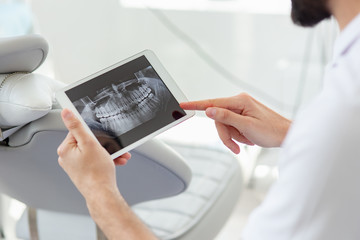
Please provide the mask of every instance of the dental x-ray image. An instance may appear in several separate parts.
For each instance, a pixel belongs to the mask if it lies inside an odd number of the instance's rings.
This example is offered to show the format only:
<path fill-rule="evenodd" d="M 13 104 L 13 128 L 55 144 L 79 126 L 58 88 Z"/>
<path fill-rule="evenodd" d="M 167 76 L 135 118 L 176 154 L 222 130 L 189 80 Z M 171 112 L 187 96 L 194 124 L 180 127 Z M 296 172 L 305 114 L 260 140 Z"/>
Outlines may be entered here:
<path fill-rule="evenodd" d="M 170 97 L 170 94 L 163 82 L 157 77 L 153 68 L 150 66 L 140 71 L 134 73 L 134 78 L 123 82 L 116 82 L 97 91 L 95 97 L 86 96 L 78 100 L 73 103 L 85 121 L 90 125 L 96 125 L 101 124 L 101 127 L 104 131 L 109 132 L 117 136 L 123 134 L 145 122 L 154 118 L 159 111 L 166 111 L 167 103 Z"/>
<path fill-rule="evenodd" d="M 154 69 L 144 57 L 130 62 L 125 66 L 117 68 L 95 78 L 66 92 L 75 107 L 91 130 L 106 149 L 111 153 L 115 152 L 136 140 L 146 135 L 185 115 L 185 112 L 180 108 L 178 103 Z"/>

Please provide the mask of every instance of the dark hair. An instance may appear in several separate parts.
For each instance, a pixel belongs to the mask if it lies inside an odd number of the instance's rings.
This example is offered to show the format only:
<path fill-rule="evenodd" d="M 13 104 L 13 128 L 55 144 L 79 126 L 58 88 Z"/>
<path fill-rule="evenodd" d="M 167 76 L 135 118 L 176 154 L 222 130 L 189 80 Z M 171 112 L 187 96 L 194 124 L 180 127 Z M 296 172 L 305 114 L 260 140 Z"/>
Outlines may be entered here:
<path fill-rule="evenodd" d="M 323 20 L 331 17 L 331 13 L 328 8 L 327 2 L 329 2 L 326 0 L 292 0 L 292 7 L 291 16 L 294 23 L 298 25 L 306 27 L 310 27 L 314 26 Z"/>

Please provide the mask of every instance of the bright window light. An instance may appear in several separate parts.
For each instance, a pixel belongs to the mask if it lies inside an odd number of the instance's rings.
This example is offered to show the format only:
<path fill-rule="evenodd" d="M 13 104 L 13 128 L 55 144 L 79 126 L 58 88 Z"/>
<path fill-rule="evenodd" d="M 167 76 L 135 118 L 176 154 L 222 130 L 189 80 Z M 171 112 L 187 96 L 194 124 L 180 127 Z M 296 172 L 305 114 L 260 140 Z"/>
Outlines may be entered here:
<path fill-rule="evenodd" d="M 256 13 L 281 14 L 289 14 L 291 5 L 291 0 L 224 0 L 180 0 L 176 1 L 162 0 L 119 0 L 120 4 L 125 7 L 132 8 L 150 8 L 172 10 L 183 10 L 206 11 L 232 11 Z"/>

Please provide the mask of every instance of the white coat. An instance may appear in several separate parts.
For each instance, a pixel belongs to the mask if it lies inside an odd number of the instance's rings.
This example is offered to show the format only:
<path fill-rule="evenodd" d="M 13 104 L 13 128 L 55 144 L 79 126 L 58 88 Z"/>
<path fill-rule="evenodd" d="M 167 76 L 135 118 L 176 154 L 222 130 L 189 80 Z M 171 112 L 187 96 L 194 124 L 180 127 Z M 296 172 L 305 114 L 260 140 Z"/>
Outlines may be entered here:
<path fill-rule="evenodd" d="M 283 151 L 279 165 L 280 178 L 270 191 L 264 202 L 252 214 L 243 235 L 243 240 L 360 240 L 360 234 L 360 14 L 342 31 L 335 45 L 334 58 L 327 68 L 323 90 L 312 103 L 298 114 L 283 144 Z"/>

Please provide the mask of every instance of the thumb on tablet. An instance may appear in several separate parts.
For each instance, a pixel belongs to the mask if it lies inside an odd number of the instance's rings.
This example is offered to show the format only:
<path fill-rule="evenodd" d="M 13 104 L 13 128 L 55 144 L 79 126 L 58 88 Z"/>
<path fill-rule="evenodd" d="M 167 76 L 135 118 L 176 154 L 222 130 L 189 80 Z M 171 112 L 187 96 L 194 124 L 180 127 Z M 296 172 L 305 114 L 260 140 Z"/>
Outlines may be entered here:
<path fill-rule="evenodd" d="M 66 127 L 72 135 L 73 135 L 77 142 L 82 142 L 90 137 L 87 132 L 86 130 L 77 117 L 73 114 L 71 110 L 67 109 L 63 109 L 61 115 L 64 123 Z"/>

